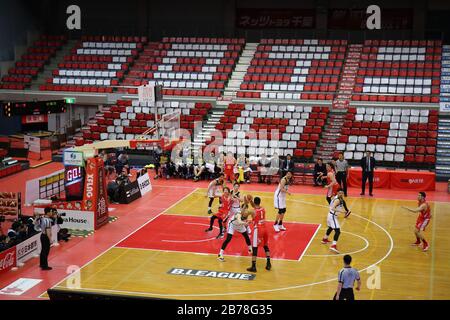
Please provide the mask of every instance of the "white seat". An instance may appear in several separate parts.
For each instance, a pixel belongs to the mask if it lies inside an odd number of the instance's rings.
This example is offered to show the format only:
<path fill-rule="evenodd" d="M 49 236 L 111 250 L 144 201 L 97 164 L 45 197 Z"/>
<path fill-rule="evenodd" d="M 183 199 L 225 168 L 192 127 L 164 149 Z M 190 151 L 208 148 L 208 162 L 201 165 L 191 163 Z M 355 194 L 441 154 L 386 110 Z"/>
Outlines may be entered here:
<path fill-rule="evenodd" d="M 378 152 L 384 153 L 386 148 L 386 147 L 385 145 L 377 144 L 375 150 L 376 148 L 377 153 Z"/>
<path fill-rule="evenodd" d="M 375 145 L 373 144 L 367 144 L 366 147 L 366 151 L 374 152 L 375 150 Z"/>
<path fill-rule="evenodd" d="M 344 151 L 344 155 L 345 159 L 351 159 L 352 161 L 353 157 L 353 152 L 347 152 L 349 151 L 345 152 Z"/>
<path fill-rule="evenodd" d="M 386 152 L 394 153 L 395 151 L 395 145 L 386 145 Z"/>
<path fill-rule="evenodd" d="M 392 153 L 385 153 L 384 156 L 384 161 L 393 161 L 394 158 Z"/>
<path fill-rule="evenodd" d="M 361 160 L 364 154 L 363 152 L 354 152 L 354 158 L 352 159 L 357 160 Z"/>
<path fill-rule="evenodd" d="M 359 151 L 364 152 L 366 149 L 366 144 L 357 144 L 356 147 L 356 151 Z"/>
<path fill-rule="evenodd" d="M 358 136 L 358 143 L 365 143 L 363 144 L 367 143 L 367 136 Z"/>
<path fill-rule="evenodd" d="M 383 157 L 384 159 L 383 155 L 385 154 L 381 153 L 375 153 L 374 157 L 376 161 L 383 161 Z"/>
<path fill-rule="evenodd" d="M 397 153 L 402 153 L 402 155 L 405 151 L 405 146 L 397 145 L 395 149 L 396 154 Z"/>
<path fill-rule="evenodd" d="M 344 143 L 338 143 L 337 146 L 337 150 L 339 151 L 343 151 L 345 150 L 346 144 Z"/>
<path fill-rule="evenodd" d="M 356 147 L 357 146 L 353 143 L 348 143 L 346 146 L 346 150 L 349 151 L 355 151 Z"/>
<path fill-rule="evenodd" d="M 395 154 L 394 157 L 394 161 L 399 162 L 403 162 L 404 160 L 404 154 Z"/>

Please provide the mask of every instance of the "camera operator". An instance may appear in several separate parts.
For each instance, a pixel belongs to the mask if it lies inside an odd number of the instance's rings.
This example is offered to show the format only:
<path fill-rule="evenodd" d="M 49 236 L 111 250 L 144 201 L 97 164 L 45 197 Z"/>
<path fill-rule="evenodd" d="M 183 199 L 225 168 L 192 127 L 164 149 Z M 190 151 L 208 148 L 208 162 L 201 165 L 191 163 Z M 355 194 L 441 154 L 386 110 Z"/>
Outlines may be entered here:
<path fill-rule="evenodd" d="M 41 232 L 40 239 L 41 243 L 40 264 L 40 268 L 43 270 L 52 270 L 52 268 L 48 266 L 48 255 L 49 255 L 52 236 L 52 219 L 51 221 L 52 210 L 49 206 L 44 209 L 44 214 L 40 214 L 35 220 L 35 228 Z"/>
<path fill-rule="evenodd" d="M 58 227 L 57 240 L 60 241 L 65 240 L 63 241 L 68 242 L 71 235 L 68 231 L 68 229 L 67 228 L 63 228 L 59 227 L 64 223 L 64 221 L 62 217 L 66 216 L 66 213 L 58 213 L 57 209 L 53 208 L 52 211 L 52 225 L 57 225 Z"/>

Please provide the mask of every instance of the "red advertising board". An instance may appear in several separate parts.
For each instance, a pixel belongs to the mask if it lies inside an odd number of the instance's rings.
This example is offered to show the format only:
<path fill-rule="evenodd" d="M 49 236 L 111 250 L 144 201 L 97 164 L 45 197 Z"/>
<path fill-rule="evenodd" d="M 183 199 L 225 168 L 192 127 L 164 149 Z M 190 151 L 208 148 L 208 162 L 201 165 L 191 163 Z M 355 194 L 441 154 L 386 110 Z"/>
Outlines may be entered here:
<path fill-rule="evenodd" d="M 279 28 L 302 29 L 310 29 L 315 28 L 315 19 L 316 13 L 315 9 L 291 9 L 281 8 L 283 9 L 273 8 L 264 9 L 256 8 L 236 8 L 236 26 L 239 28 Z"/>
<path fill-rule="evenodd" d="M 10 270 L 11 268 L 16 267 L 16 248 L 15 246 L 13 247 L 8 249 L 1 252 L 0 253 L 0 275 Z"/>
<path fill-rule="evenodd" d="M 84 188 L 84 197 L 83 199 L 85 210 L 94 211 L 95 215 L 95 229 L 97 229 L 108 222 L 108 209 L 105 177 L 104 164 L 102 158 L 91 158 L 86 161 L 86 172 Z"/>
<path fill-rule="evenodd" d="M 435 173 L 429 172 L 407 171 L 396 171 L 391 174 L 391 189 L 407 190 L 424 191 L 435 191 Z"/>
<path fill-rule="evenodd" d="M 22 124 L 43 123 L 49 122 L 48 121 L 48 115 L 44 114 L 39 114 L 41 115 L 26 115 L 22 116 Z"/>
<path fill-rule="evenodd" d="M 386 170 L 375 170 L 374 175 L 374 179 L 373 184 L 374 188 L 389 188 L 390 186 L 390 171 Z M 362 183 L 362 169 L 360 168 L 351 168 L 349 171 L 348 182 L 348 186 L 351 187 L 361 187 Z"/>

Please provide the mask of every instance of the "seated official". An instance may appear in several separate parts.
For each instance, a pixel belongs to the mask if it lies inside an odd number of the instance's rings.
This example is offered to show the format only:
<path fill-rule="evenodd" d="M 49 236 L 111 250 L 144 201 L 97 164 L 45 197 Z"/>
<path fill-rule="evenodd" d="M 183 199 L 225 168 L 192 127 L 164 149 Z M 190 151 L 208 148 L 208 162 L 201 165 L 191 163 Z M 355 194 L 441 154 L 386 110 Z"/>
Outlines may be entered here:
<path fill-rule="evenodd" d="M 326 165 L 324 164 L 322 159 L 320 158 L 318 158 L 316 163 L 314 167 L 314 172 L 313 174 L 314 178 L 314 182 L 315 186 L 322 186 L 326 185 L 326 180 L 321 178 L 327 175 Z"/>

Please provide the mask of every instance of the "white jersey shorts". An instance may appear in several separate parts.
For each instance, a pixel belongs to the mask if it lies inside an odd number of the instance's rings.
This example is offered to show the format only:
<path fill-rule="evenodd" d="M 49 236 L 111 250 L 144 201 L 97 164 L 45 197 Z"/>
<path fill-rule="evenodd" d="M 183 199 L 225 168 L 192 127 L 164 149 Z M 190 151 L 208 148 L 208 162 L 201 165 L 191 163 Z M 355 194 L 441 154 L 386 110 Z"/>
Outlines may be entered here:
<path fill-rule="evenodd" d="M 339 229 L 340 227 L 339 220 L 338 222 L 337 216 L 331 213 L 328 213 L 327 220 L 327 226 L 332 228 L 335 229 Z"/>
<path fill-rule="evenodd" d="M 249 230 L 248 226 L 247 226 L 243 224 L 239 224 L 232 222 L 228 223 L 228 227 L 227 232 L 228 233 L 232 235 L 233 235 L 235 231 L 241 233 L 249 232 L 247 231 Z"/>
<path fill-rule="evenodd" d="M 282 192 L 277 189 L 275 193 L 274 194 L 274 207 L 277 209 L 285 209 L 286 207 L 286 193 L 284 192 Z"/>
<path fill-rule="evenodd" d="M 217 197 L 221 196 L 220 189 L 221 186 L 215 186 L 211 187 L 208 191 L 208 194 L 207 194 L 209 198 Z"/>

